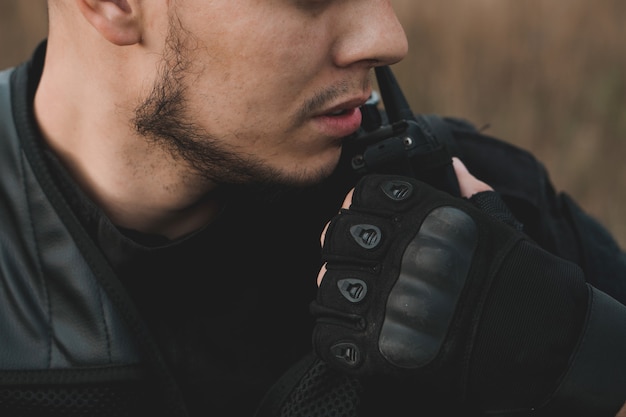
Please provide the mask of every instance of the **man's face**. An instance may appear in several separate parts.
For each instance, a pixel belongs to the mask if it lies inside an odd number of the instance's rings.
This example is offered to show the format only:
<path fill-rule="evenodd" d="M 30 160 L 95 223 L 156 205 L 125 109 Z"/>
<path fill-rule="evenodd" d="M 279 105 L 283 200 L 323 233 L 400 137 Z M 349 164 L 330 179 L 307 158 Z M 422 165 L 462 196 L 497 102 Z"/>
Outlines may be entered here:
<path fill-rule="evenodd" d="M 407 49 L 406 38 L 388 0 L 180 0 L 171 2 L 169 35 L 165 46 L 159 77 L 151 92 L 137 109 L 135 122 L 138 131 L 191 163 L 198 173 L 213 181 L 232 183 L 264 182 L 290 184 L 305 184 L 317 181 L 328 175 L 335 167 L 341 151 L 341 139 L 356 130 L 361 122 L 358 108 L 369 97 L 372 66 L 391 64 L 403 58 Z"/>

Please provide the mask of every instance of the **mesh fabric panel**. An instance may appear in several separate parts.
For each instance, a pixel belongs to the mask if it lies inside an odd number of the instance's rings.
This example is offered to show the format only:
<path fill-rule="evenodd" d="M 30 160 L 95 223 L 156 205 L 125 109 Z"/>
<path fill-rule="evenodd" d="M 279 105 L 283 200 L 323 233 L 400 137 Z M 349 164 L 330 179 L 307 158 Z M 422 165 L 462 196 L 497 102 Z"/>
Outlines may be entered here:
<path fill-rule="evenodd" d="M 323 362 L 319 361 L 303 378 L 281 409 L 280 417 L 356 417 L 361 387 L 358 381 L 332 371 Z"/>
<path fill-rule="evenodd" d="M 147 385 L 137 382 L 125 382 L 114 384 L 101 384 L 57 386 L 0 387 L 0 416 L 15 417 L 103 417 L 159 416 L 155 398 L 149 398 Z"/>

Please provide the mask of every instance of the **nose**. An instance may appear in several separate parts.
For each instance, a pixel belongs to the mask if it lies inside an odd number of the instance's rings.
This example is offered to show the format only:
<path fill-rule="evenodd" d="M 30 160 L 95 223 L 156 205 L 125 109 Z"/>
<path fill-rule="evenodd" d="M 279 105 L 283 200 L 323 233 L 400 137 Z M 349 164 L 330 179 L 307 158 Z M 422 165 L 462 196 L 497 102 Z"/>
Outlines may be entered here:
<path fill-rule="evenodd" d="M 335 24 L 335 28 L 339 31 L 333 50 L 333 58 L 337 66 L 344 67 L 360 64 L 370 67 L 390 65 L 403 59 L 408 51 L 408 43 L 406 35 L 389 0 L 351 0 L 342 3 L 348 10 L 335 15 L 338 20 Z"/>

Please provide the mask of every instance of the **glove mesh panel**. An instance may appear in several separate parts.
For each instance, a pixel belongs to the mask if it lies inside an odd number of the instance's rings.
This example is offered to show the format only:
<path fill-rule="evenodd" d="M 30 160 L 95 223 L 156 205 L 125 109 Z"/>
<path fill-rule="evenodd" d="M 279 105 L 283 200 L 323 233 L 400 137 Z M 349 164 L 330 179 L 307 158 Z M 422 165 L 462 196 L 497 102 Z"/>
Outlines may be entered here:
<path fill-rule="evenodd" d="M 356 417 L 359 403 L 360 383 L 356 380 L 340 374 L 330 369 L 323 362 L 319 361 L 304 377 L 283 406 L 280 413 L 280 417 Z"/>

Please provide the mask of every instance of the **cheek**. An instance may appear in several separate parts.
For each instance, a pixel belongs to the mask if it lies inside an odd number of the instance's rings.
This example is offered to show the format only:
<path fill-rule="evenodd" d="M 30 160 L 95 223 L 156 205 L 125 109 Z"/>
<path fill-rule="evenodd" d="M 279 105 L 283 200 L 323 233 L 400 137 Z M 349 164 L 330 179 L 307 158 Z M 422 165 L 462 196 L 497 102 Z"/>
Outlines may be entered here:
<path fill-rule="evenodd" d="M 197 82 L 191 83 L 188 92 L 188 109 L 190 116 L 190 121 L 203 129 L 211 136 L 233 147 L 233 150 L 249 149 L 259 143 L 268 150 L 275 147 L 285 136 L 285 131 L 289 130 L 292 119 L 287 111 L 281 111 L 277 105 L 277 101 L 273 98 L 273 91 L 266 90 L 267 84 L 245 83 L 238 82 L 236 76 L 225 79 L 213 88 L 214 81 L 207 76 L 206 81 L 206 87 Z"/>
<path fill-rule="evenodd" d="M 232 9 L 220 12 L 203 24 L 188 29 L 194 34 L 195 47 L 190 48 L 192 68 L 186 81 L 190 97 L 194 97 L 189 104 L 200 113 L 194 118 L 203 120 L 201 124 L 212 127 L 211 131 L 238 132 L 250 125 L 269 133 L 278 133 L 291 129 L 290 124 L 305 100 L 310 98 L 320 84 L 319 78 L 328 59 L 327 52 L 330 48 L 325 25 L 300 21 L 291 16 L 282 16 L 275 10 L 252 13 L 248 10 L 243 17 L 236 9 L 235 2 L 228 0 L 223 7 L 233 4 Z M 215 17 L 229 15 L 221 12 L 228 12 L 232 18 L 220 19 Z"/>
<path fill-rule="evenodd" d="M 325 41 L 327 34 L 322 24 L 315 25 L 287 17 L 268 15 L 257 19 L 243 19 L 235 21 L 203 35 L 208 41 L 206 49 L 208 64 L 219 68 L 218 76 L 222 77 L 223 82 L 231 81 L 251 84 L 259 88 L 278 91 L 282 88 L 300 90 L 308 80 L 314 77 L 328 60 L 328 51 L 331 47 Z"/>

